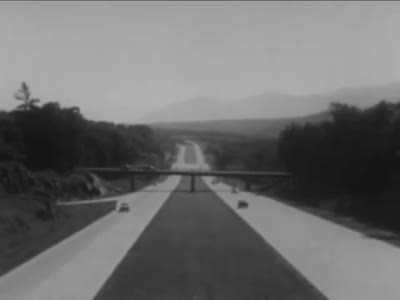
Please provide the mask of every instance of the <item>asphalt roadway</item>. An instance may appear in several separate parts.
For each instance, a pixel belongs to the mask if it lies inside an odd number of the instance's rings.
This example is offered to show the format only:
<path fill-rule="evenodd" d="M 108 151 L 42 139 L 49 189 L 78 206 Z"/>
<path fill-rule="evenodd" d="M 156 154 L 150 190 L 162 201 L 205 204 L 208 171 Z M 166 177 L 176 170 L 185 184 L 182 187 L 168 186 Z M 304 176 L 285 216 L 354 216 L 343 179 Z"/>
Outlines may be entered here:
<path fill-rule="evenodd" d="M 96 295 L 95 300 L 123 299 L 192 300 L 279 300 L 302 299 L 309 300 L 326 298 L 316 289 L 227 205 L 198 178 L 196 184 L 198 188 L 196 193 L 187 192 L 190 183 L 188 178 L 182 178 L 177 189 L 173 192 L 135 243 Z M 184 162 L 193 164 L 193 149 L 188 146 Z"/>
<path fill-rule="evenodd" d="M 119 197 L 119 201 L 128 202 L 131 208 L 129 213 L 112 212 L 9 272 L 0 278 L 0 300 L 24 300 L 157 299 L 281 300 L 292 299 L 369 300 L 398 300 L 400 293 L 400 249 L 388 244 L 305 212 L 270 198 L 242 191 L 232 194 L 232 188 L 220 182 L 216 183 L 210 178 L 198 179 L 196 193 L 189 193 L 188 179 L 177 176 L 168 176 L 166 180 L 136 192 Z M 191 143 L 180 145 L 174 169 L 190 169 L 209 170 L 199 145 Z M 244 198 L 250 205 L 247 209 L 237 209 L 237 201 Z"/>
<path fill-rule="evenodd" d="M 198 178 L 196 193 L 189 193 L 189 179 L 170 175 L 165 181 L 128 195 L 122 196 L 120 200 L 130 203 L 130 213 L 111 213 L 16 268 L 0 278 L 0 300 L 79 300 L 102 299 L 114 300 L 125 299 L 169 299 L 200 300 L 204 299 L 235 300 L 325 299 L 322 295 L 279 254 L 264 241 L 271 241 L 258 233 L 239 215 L 243 212 L 239 211 L 222 197 L 240 195 L 230 193 L 229 189 L 218 197 L 219 190 Z M 198 147 L 180 146 L 175 167 L 181 169 L 207 167 Z M 283 230 L 274 225 L 272 229 L 279 232 Z M 296 238 L 286 236 L 286 240 Z M 253 203 L 248 211 L 253 209 Z"/>

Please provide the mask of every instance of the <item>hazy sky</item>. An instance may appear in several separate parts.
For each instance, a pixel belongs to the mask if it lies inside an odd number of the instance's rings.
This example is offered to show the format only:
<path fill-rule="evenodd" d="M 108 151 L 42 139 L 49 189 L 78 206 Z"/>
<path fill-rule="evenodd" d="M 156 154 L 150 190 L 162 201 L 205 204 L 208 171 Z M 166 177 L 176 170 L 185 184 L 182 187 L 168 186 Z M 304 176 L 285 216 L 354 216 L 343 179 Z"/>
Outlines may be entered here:
<path fill-rule="evenodd" d="M 400 3 L 394 2 L 167 2 L 89 2 L 0 2 L 0 109 L 9 109 L 17 105 L 11 96 L 23 79 L 30 85 L 33 95 L 45 101 L 58 101 L 64 106 L 78 105 L 88 118 L 128 122 L 140 118 L 151 110 L 170 103 L 198 96 L 208 96 L 229 100 L 269 92 L 300 93 L 316 93 L 344 87 L 387 83 L 400 81 Z"/>

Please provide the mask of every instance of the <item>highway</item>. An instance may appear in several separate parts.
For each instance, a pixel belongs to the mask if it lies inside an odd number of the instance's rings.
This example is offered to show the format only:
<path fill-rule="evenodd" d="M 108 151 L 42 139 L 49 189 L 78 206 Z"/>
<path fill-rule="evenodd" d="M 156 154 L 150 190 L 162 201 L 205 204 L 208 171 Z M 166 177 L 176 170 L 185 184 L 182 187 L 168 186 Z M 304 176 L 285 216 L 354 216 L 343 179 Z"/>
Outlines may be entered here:
<path fill-rule="evenodd" d="M 197 179 L 198 192 L 190 193 L 186 191 L 190 181 L 186 176 L 180 183 L 177 190 L 170 197 L 110 277 L 97 295 L 95 300 L 118 299 L 225 299 L 229 300 L 252 299 L 302 299 L 306 300 L 325 299 L 316 289 L 292 268 L 287 262 L 232 210 L 208 188 L 200 178 Z"/>
<path fill-rule="evenodd" d="M 197 178 L 196 193 L 188 193 L 188 178 L 170 175 L 165 181 L 137 192 L 123 196 L 121 200 L 130 202 L 132 211 L 124 214 L 113 212 L 0 278 L 0 299 L 4 300 L 103 299 L 219 299 L 226 300 L 253 299 L 257 300 L 304 299 L 365 300 L 400 300 L 400 249 L 279 202 L 264 196 L 258 196 L 248 192 L 232 193 L 230 187 L 222 183 L 213 184 L 211 177 Z M 174 168 L 209 170 L 198 144 L 193 144 L 180 147 Z M 237 200 L 246 200 L 250 204 L 248 209 L 237 209 Z"/>
<path fill-rule="evenodd" d="M 310 282 L 330 300 L 400 300 L 400 248 L 329 221 L 269 198 L 242 191 L 238 194 L 230 193 L 231 188 L 223 183 L 212 184 L 212 178 L 204 178 L 205 183 L 248 224 L 256 231 L 295 268 Z M 249 204 L 249 209 L 239 211 L 235 207 L 239 199 L 246 199 Z M 195 145 L 196 151 L 201 163 L 204 159 L 199 147 Z"/>
<path fill-rule="evenodd" d="M 122 214 L 114 211 L 94 223 L 6 274 L 0 278 L 0 300 L 36 300 L 92 299 L 98 291 L 150 221 L 180 181 L 180 176 L 170 176 L 165 181 L 135 193 L 123 196 L 121 200 L 129 202 L 132 210 L 129 214 Z M 184 168 L 184 148 L 180 146 L 177 161 L 172 168 Z"/>

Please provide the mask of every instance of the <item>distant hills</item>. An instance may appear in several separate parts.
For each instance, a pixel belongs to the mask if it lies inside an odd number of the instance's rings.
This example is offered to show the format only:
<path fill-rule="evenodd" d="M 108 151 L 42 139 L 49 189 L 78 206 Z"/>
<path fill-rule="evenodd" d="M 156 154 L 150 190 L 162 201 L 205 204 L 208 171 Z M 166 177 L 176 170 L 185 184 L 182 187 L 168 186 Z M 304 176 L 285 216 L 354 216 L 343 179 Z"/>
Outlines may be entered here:
<path fill-rule="evenodd" d="M 152 113 L 145 118 L 145 123 L 190 121 L 215 120 L 254 119 L 289 118 L 317 114 L 328 109 L 331 102 L 339 102 L 351 104 L 363 107 L 370 106 L 383 99 L 392 100 L 400 100 L 400 83 L 386 85 L 342 89 L 331 93 L 308 95 L 298 95 L 276 94 L 269 93 L 238 100 L 226 101 L 204 97 L 194 98 L 166 106 L 159 110 Z"/>
<path fill-rule="evenodd" d="M 225 101 L 206 98 L 195 98 L 167 106 L 155 112 L 148 117 L 147 121 L 151 127 L 178 130 L 187 130 L 199 132 L 207 132 L 232 133 L 246 135 L 255 135 L 267 137 L 277 137 L 282 129 L 293 122 L 302 124 L 306 122 L 319 122 L 329 118 L 328 110 L 330 103 L 337 102 L 351 104 L 363 108 L 373 105 L 381 100 L 400 101 L 400 84 L 386 84 L 388 85 L 343 89 L 330 93 L 298 96 L 281 94 L 266 94 L 233 101 Z"/>
<path fill-rule="evenodd" d="M 329 112 L 323 112 L 321 113 L 303 117 L 275 119 L 245 119 L 223 120 L 192 121 L 172 122 L 164 122 L 149 124 L 154 128 L 159 128 L 180 131 L 187 131 L 199 133 L 202 132 L 213 133 L 225 133 L 250 136 L 261 136 L 267 138 L 274 138 L 278 137 L 281 130 L 291 123 L 303 124 L 307 122 L 313 123 L 329 119 Z"/>

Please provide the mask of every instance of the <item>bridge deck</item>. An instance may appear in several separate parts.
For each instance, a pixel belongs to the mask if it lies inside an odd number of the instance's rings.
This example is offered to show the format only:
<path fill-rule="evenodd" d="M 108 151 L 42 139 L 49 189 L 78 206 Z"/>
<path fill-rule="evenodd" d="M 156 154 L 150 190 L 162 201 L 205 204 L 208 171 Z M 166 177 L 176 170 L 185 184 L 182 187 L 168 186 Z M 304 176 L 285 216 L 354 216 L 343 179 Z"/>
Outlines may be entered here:
<path fill-rule="evenodd" d="M 244 171 L 214 171 L 193 169 L 193 170 L 184 169 L 164 170 L 163 169 L 149 170 L 122 169 L 116 168 L 85 168 L 85 170 L 96 173 L 101 174 L 105 174 L 109 173 L 129 175 L 171 175 L 194 176 L 202 176 L 225 177 L 287 177 L 291 176 L 290 173 L 282 172 L 266 172 Z"/>

